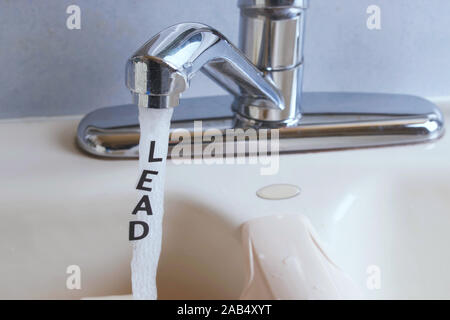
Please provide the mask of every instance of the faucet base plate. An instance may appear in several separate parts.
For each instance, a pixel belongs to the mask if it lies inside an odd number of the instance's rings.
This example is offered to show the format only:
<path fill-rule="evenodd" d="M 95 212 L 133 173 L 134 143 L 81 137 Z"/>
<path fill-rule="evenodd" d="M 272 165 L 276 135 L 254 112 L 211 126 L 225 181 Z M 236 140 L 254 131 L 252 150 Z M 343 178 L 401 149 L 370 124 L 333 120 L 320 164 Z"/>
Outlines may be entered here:
<path fill-rule="evenodd" d="M 280 153 L 288 153 L 311 152 L 399 145 L 429 142 L 442 136 L 444 132 L 444 119 L 438 107 L 426 100 L 415 96 L 367 93 L 335 93 L 320 92 L 316 93 L 304 93 L 302 104 L 303 115 L 297 126 L 278 128 L 279 141 L 278 148 Z M 138 108 L 132 104 L 99 109 L 87 115 L 80 123 L 77 135 L 77 143 L 83 151 L 95 156 L 105 158 L 137 158 L 140 133 L 138 118 Z M 192 144 L 193 153 L 188 156 L 201 157 L 204 149 L 212 140 L 197 138 L 210 135 L 211 129 L 216 133 L 220 132 L 225 142 L 227 129 L 236 129 L 237 122 L 230 107 L 233 101 L 233 96 L 218 96 L 187 99 L 181 100 L 181 104 L 174 111 L 169 149 L 169 157 L 174 146 L 184 143 Z M 234 131 L 238 141 L 242 139 L 247 146 L 243 148 L 232 148 L 235 156 L 253 155 L 245 138 L 245 129 Z M 181 141 L 174 133 L 177 129 L 187 133 L 193 138 Z M 257 138 L 261 139 L 264 128 L 256 128 Z M 198 122 L 194 126 L 194 121 L 202 121 L 200 132 Z M 195 144 L 201 144 L 202 147 L 193 148 Z M 229 151 L 223 148 L 224 155 Z"/>

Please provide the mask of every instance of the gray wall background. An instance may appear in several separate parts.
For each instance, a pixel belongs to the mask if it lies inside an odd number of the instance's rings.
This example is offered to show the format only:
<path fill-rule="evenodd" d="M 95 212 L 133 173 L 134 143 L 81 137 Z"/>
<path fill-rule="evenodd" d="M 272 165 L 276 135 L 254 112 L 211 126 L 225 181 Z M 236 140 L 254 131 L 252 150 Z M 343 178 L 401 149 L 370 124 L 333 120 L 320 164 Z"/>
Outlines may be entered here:
<path fill-rule="evenodd" d="M 236 43 L 238 32 L 238 12 L 235 0 L 9 0 L 0 0 L 0 118 L 82 114 L 99 107 L 129 103 L 130 96 L 124 85 L 124 64 L 129 55 L 155 33 L 166 27 L 179 22 L 193 21 L 202 22 L 214 26 Z M 429 97 L 450 95 L 450 0 L 312 0 L 308 13 L 305 55 L 305 74 L 304 89 L 308 91 L 367 91 L 416 94 Z M 223 92 L 203 76 L 198 76 L 185 96 L 211 95 Z M 369 31 L 366 26 L 367 15 L 366 10 L 370 4 L 380 5 L 382 12 L 382 31 Z M 72 4 L 80 5 L 82 12 L 82 30 L 67 30 L 66 25 L 66 8 Z"/>

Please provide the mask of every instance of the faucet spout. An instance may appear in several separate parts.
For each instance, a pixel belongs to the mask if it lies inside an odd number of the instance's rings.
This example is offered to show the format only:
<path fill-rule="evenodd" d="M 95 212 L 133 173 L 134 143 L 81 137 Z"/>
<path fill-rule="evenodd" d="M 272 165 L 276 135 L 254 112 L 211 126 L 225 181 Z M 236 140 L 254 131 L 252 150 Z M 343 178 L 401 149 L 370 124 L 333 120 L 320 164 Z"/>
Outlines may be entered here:
<path fill-rule="evenodd" d="M 182 93 L 189 88 L 190 81 L 198 71 L 202 72 L 235 97 L 235 104 L 256 106 L 262 108 L 284 110 L 284 102 L 282 94 L 270 80 L 264 77 L 263 73 L 238 49 L 220 33 L 207 25 L 195 23 L 183 23 L 168 28 L 159 33 L 140 48 L 127 62 L 126 75 L 126 86 L 132 91 L 134 103 L 142 107 L 155 108 L 168 108 L 177 106 Z"/>

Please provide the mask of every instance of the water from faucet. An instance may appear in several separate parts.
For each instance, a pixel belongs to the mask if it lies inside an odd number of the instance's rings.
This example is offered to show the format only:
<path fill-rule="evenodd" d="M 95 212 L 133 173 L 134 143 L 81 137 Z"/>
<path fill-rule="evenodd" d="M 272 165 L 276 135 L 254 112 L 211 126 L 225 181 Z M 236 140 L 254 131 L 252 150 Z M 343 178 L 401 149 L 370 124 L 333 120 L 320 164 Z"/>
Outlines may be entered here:
<path fill-rule="evenodd" d="M 133 213 L 133 217 L 130 223 L 130 239 L 133 243 L 133 257 L 131 262 L 133 299 L 157 299 L 156 276 L 159 258 L 161 252 L 164 193 L 165 170 L 168 146 L 170 121 L 172 117 L 173 109 L 152 109 L 139 107 L 139 118 L 141 133 L 139 148 L 139 176 L 137 184 L 138 201 Z"/>

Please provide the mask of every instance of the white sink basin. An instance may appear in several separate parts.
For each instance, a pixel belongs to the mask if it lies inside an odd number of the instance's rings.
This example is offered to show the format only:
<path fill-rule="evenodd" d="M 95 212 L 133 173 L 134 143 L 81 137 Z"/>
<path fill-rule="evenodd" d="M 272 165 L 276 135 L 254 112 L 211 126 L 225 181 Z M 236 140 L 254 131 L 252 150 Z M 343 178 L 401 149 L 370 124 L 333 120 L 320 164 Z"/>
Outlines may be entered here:
<path fill-rule="evenodd" d="M 450 278 L 447 273 L 450 268 L 449 238 L 450 215 L 450 174 L 448 166 L 430 162 L 427 169 L 425 163 L 421 164 L 413 175 L 412 168 L 400 168 L 391 171 L 391 175 L 373 175 L 364 183 L 346 212 L 336 224 L 331 237 L 331 245 L 340 265 L 352 275 L 359 283 L 364 284 L 368 276 L 366 266 L 375 265 L 381 270 L 381 290 L 367 291 L 367 297 L 390 299 L 394 298 L 421 299 L 425 298 L 450 299 Z"/>
<path fill-rule="evenodd" d="M 286 213 L 307 215 L 317 230 L 331 258 L 352 277 L 366 298 L 450 298 L 450 255 L 447 245 L 450 241 L 450 170 L 450 137 L 446 136 L 434 144 L 350 151 L 281 156 L 280 171 L 276 176 L 261 176 L 258 165 L 176 165 L 168 163 L 166 189 L 166 210 L 163 249 L 158 275 L 159 295 L 161 299 L 238 299 L 244 285 L 245 269 L 239 229 L 243 222 L 261 216 Z M 130 214 L 137 199 L 134 188 L 138 174 L 136 161 L 104 161 L 85 156 L 73 145 L 78 118 L 34 121 L 9 121 L 0 124 L 0 143 L 4 149 L 0 171 L 0 298 L 78 298 L 89 296 L 129 294 L 131 249 L 127 239 Z M 273 183 L 287 183 L 299 186 L 302 190 L 300 196 L 288 200 L 271 201 L 258 198 L 255 191 Z M 66 267 L 79 264 L 82 272 L 82 290 L 67 290 L 66 285 Z M 369 266 L 376 266 L 380 272 L 380 288 L 371 290 L 366 286 Z"/>

